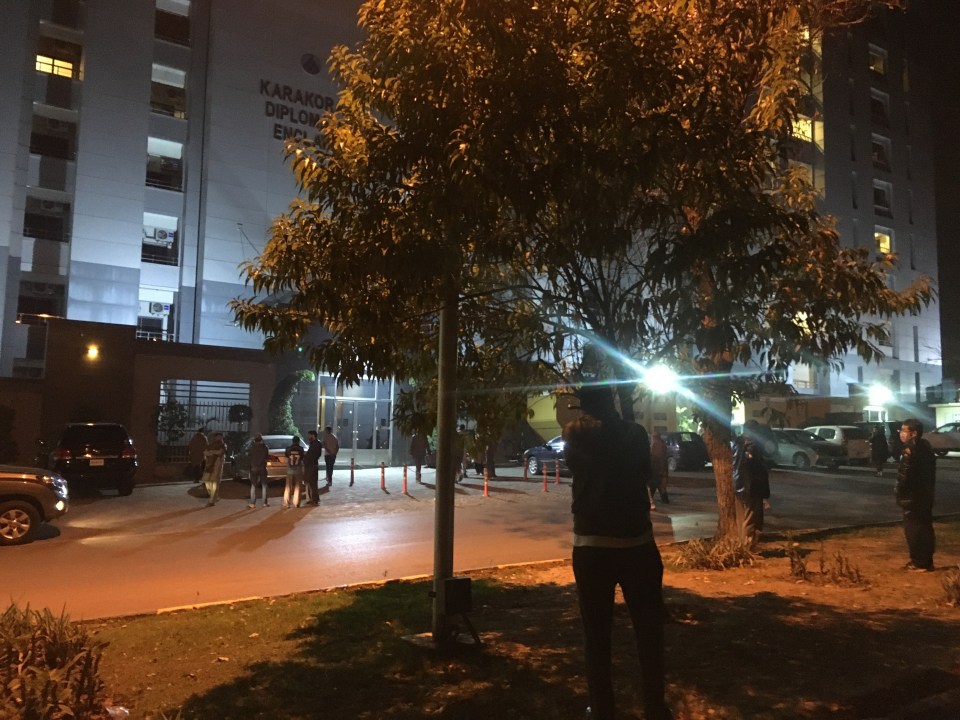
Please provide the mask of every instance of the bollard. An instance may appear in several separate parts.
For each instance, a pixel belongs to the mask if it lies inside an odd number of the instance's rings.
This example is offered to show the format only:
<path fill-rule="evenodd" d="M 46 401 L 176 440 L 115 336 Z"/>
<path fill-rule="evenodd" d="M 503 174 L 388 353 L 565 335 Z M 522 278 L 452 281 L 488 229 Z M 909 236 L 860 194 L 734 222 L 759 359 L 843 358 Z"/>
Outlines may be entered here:
<path fill-rule="evenodd" d="M 484 470 L 484 488 L 483 497 L 489 497 L 489 469 L 485 467 Z"/>
<path fill-rule="evenodd" d="M 351 457 L 350 464 L 350 479 L 349 486 L 353 487 L 354 483 L 355 459 Z"/>
<path fill-rule="evenodd" d="M 547 471 L 545 463 L 542 468 L 543 488 L 543 492 L 548 492 L 547 483 Z"/>
<path fill-rule="evenodd" d="M 560 480 L 559 461 L 555 461 L 555 484 L 558 485 L 560 484 Z"/>
<path fill-rule="evenodd" d="M 523 464 L 523 480 L 525 483 L 528 479 L 528 465 L 526 459 L 524 459 Z"/>
<path fill-rule="evenodd" d="M 386 492 L 385 475 L 385 463 L 381 461 L 381 489 Z"/>
<path fill-rule="evenodd" d="M 403 468 L 402 494 L 408 494 L 407 479 L 407 471 L 408 467 L 406 463 L 404 463 Z"/>

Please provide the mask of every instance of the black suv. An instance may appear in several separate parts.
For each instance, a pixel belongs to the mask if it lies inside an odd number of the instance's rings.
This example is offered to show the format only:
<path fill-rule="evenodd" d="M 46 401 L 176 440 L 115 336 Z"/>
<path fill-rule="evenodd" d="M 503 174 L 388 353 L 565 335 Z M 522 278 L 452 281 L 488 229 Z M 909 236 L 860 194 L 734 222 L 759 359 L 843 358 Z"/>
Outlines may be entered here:
<path fill-rule="evenodd" d="M 0 465 L 0 546 L 28 543 L 35 537 L 41 523 L 63 515 L 68 510 L 68 483 L 56 473 L 38 468 Z"/>
<path fill-rule="evenodd" d="M 66 426 L 57 445 L 51 455 L 53 469 L 78 487 L 115 487 L 120 495 L 131 495 L 135 483 L 134 477 L 137 466 L 137 453 L 130 437 L 123 425 L 115 423 L 75 423 Z"/>

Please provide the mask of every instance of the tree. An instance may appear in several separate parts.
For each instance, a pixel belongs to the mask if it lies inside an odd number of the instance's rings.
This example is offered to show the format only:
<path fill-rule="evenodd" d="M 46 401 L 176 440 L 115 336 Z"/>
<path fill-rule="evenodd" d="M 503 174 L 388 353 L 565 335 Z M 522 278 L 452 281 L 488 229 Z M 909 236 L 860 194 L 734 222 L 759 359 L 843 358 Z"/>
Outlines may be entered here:
<path fill-rule="evenodd" d="M 268 407 L 268 417 L 269 433 L 304 437 L 300 432 L 295 423 L 292 412 L 292 401 L 299 385 L 303 380 L 311 381 L 315 380 L 315 374 L 309 370 L 301 370 L 287 374 L 275 388 Z"/>
<path fill-rule="evenodd" d="M 895 258 L 872 262 L 864 252 L 841 247 L 828 219 L 819 216 L 811 187 L 786 168 L 798 116 L 812 112 L 806 80 L 811 34 L 860 18 L 880 3 L 861 0 L 559 0 L 465 3 L 448 0 L 370 1 L 359 12 L 366 37 L 355 50 L 335 49 L 330 64 L 343 89 L 337 108 L 321 120 L 318 139 L 290 143 L 289 152 L 302 195 L 274 225 L 265 251 L 244 269 L 256 296 L 233 304 L 242 325 L 266 332 L 266 347 L 289 350 L 319 324 L 330 332 L 307 350 L 315 367 L 335 368 L 348 383 L 364 375 L 430 378 L 437 366 L 437 315 L 447 312 L 462 369 L 488 380 L 469 348 L 488 342 L 505 356 L 565 377 L 588 343 L 605 349 L 600 375 L 616 382 L 624 414 L 632 412 L 638 364 L 669 357 L 701 377 L 698 405 L 715 465 L 721 535 L 732 532 L 733 498 L 727 439 L 731 397 L 748 393 L 796 360 L 836 362 L 848 349 L 875 358 L 885 317 L 918 310 L 931 296 L 926 280 L 895 293 L 883 281 Z"/>

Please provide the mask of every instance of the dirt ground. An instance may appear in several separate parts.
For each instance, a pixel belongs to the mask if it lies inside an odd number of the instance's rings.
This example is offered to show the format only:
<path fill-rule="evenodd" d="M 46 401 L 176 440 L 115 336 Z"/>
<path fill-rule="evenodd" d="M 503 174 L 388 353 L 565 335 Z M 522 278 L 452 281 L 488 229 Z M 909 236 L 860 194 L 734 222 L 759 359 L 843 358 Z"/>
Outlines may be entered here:
<path fill-rule="evenodd" d="M 960 608 L 947 604 L 944 582 L 960 573 L 960 521 L 937 522 L 937 571 L 930 573 L 905 571 L 906 549 L 899 526 L 806 534 L 764 541 L 760 561 L 751 566 L 721 571 L 679 570 L 676 565 L 677 549 L 665 549 L 665 599 L 669 615 L 667 649 L 670 701 L 680 717 L 690 720 L 725 718 L 880 718 L 901 712 L 903 717 L 960 719 L 960 706 L 933 710 L 913 707 L 918 701 L 953 690 L 960 694 Z M 525 586 L 554 585 L 560 593 L 574 595 L 572 568 L 567 564 L 502 571 L 496 577 Z M 631 678 L 636 664 L 625 609 L 618 612 L 616 663 L 626 685 L 625 709 L 639 704 Z M 803 581 L 792 575 L 789 547 L 804 560 L 810 579 Z M 575 633 L 580 629 L 572 621 L 565 628 Z M 505 625 L 502 629 L 507 636 L 516 631 Z"/>

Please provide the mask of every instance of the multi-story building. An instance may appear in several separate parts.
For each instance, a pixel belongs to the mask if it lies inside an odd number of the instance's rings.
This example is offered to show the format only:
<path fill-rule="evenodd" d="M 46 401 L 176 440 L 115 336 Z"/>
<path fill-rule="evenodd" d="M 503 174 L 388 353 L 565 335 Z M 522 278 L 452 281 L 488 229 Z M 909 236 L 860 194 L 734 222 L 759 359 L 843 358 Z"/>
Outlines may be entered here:
<path fill-rule="evenodd" d="M 42 377 L 47 317 L 135 326 L 140 337 L 162 341 L 258 349 L 262 338 L 235 325 L 226 303 L 247 293 L 237 268 L 262 248 L 269 225 L 296 193 L 292 176 L 282 156 L 283 138 L 310 133 L 321 112 L 335 103 L 336 90 L 325 69 L 330 47 L 357 38 L 355 2 L 275 0 L 265 3 L 218 0 L 27 0 L 6 5 L 0 31 L 0 275 L 5 283 L 0 302 L 0 377 Z M 827 211 L 838 218 L 843 243 L 899 254 L 902 267 L 889 278 L 894 287 L 904 287 L 918 274 L 937 275 L 928 94 L 925 77 L 910 64 L 907 26 L 893 15 L 825 42 L 808 125 L 797 129 L 808 142 L 796 160 L 807 165 Z M 794 386 L 803 394 L 847 398 L 852 388 L 881 383 L 905 401 L 922 401 L 924 387 L 940 383 L 940 340 L 937 307 L 893 321 L 886 361 L 873 366 L 851 356 L 840 374 L 800 366 L 791 373 Z M 369 405 L 370 447 L 377 448 L 383 422 L 389 423 L 389 393 L 373 387 Z M 331 399 L 349 400 L 330 378 L 317 383 Z M 332 411 L 320 410 L 321 421 L 333 418 Z"/>
<path fill-rule="evenodd" d="M 811 96 L 808 115 L 796 128 L 800 148 L 794 161 L 805 167 L 821 196 L 821 210 L 836 218 L 842 245 L 866 247 L 873 255 L 896 253 L 900 264 L 889 276 L 889 287 L 903 290 L 921 275 L 936 279 L 938 270 L 933 175 L 933 144 L 930 77 L 911 59 L 916 40 L 911 17 L 887 12 L 868 24 L 832 34 L 814 46 L 814 57 L 809 67 Z M 941 383 L 940 317 L 936 302 L 920 314 L 894 318 L 889 323 L 889 342 L 881 349 L 885 356 L 882 362 L 869 364 L 854 354 L 846 356 L 841 372 L 801 365 L 792 368 L 790 383 L 802 395 L 836 399 L 835 411 L 864 412 L 867 420 L 881 419 L 885 412 L 901 412 L 926 402 L 926 389 Z"/>

